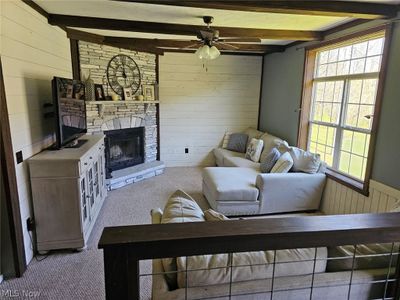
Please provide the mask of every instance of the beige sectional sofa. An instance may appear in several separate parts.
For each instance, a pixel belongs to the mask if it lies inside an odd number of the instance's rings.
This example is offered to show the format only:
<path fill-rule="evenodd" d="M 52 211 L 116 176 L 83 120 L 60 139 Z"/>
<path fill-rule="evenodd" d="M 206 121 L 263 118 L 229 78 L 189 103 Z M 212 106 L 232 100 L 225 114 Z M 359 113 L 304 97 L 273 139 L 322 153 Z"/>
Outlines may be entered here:
<path fill-rule="evenodd" d="M 206 255 L 153 260 L 152 296 L 153 300 L 208 299 L 224 299 L 247 300 L 270 299 L 272 283 L 273 282 L 273 299 L 310 299 L 311 283 L 313 278 L 313 299 L 335 300 L 348 299 L 349 283 L 352 277 L 352 285 L 349 299 L 369 299 L 382 298 L 387 271 L 385 262 L 377 264 L 371 264 L 370 258 L 362 266 L 355 265 L 355 271 L 351 272 L 352 267 L 347 258 L 344 262 L 331 261 L 327 262 L 328 258 L 342 256 L 351 257 L 352 253 L 347 249 L 343 252 L 340 247 L 331 253 L 326 247 L 320 247 L 315 255 L 315 249 L 297 249 L 277 250 L 276 255 L 276 263 L 273 280 L 273 251 L 263 251 L 228 254 Z M 192 198 L 181 190 L 172 195 L 163 211 L 159 209 L 152 210 L 152 224 L 164 223 L 217 221 L 209 218 L 208 214 L 204 213 Z M 231 259 L 234 267 L 231 277 L 229 266 Z M 232 278 L 231 298 L 228 297 L 230 289 L 229 283 Z M 365 254 L 373 254 L 376 252 L 367 250 Z M 314 267 L 313 258 L 318 258 Z M 380 252 L 388 251 L 387 247 Z M 357 255 L 364 254 L 358 251 Z M 314 269 L 315 275 L 311 276 Z"/>
<path fill-rule="evenodd" d="M 277 213 L 312 210 L 318 210 L 325 184 L 325 164 L 321 163 L 317 173 L 311 174 L 299 172 L 279 173 L 260 173 L 260 162 L 254 162 L 245 158 L 245 154 L 232 151 L 220 147 L 213 150 L 217 167 L 205 168 L 203 172 L 203 193 L 212 208 L 226 215 L 247 215 Z M 277 148 L 282 153 L 289 149 L 287 142 L 270 134 L 261 132 L 249 127 L 245 132 L 249 137 L 249 141 L 252 137 L 264 140 L 264 147 L 260 157 L 261 161 L 273 148 Z"/>

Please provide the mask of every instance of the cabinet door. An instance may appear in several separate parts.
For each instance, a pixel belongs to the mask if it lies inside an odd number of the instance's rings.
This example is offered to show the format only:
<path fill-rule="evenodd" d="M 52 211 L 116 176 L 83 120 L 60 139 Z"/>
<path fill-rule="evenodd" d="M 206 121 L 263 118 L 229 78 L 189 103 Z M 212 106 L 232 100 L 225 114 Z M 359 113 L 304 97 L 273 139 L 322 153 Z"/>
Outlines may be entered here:
<path fill-rule="evenodd" d="M 99 182 L 100 184 L 100 189 L 101 197 L 103 200 L 106 195 L 106 189 L 105 170 L 105 155 L 104 148 L 103 146 L 99 156 L 100 178 Z"/>
<path fill-rule="evenodd" d="M 89 223 L 89 207 L 87 199 L 87 185 L 86 181 L 87 181 L 86 177 L 83 177 L 80 181 L 80 197 L 81 207 L 82 223 L 83 231 L 85 231 Z"/>
<path fill-rule="evenodd" d="M 101 199 L 100 172 L 100 159 L 98 159 L 94 162 L 93 166 L 94 178 L 94 192 L 95 206 L 96 204 L 97 206 Z"/>
<path fill-rule="evenodd" d="M 87 169 L 86 173 L 87 189 L 87 196 L 86 196 L 88 204 L 89 214 L 89 223 L 92 219 L 92 211 L 94 208 L 95 201 L 94 186 L 94 172 L 93 165 L 92 165 Z"/>

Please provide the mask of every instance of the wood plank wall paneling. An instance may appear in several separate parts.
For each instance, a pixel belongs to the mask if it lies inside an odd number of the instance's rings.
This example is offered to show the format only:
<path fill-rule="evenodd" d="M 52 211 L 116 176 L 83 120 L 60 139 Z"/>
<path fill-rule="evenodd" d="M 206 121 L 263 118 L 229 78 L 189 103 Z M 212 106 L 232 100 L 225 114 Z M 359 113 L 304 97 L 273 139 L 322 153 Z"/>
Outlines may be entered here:
<path fill-rule="evenodd" d="M 21 1 L 1 1 L 2 28 L 1 35 L 1 53 L 3 64 L 5 87 L 12 139 L 14 151 L 23 151 L 24 161 L 48 146 L 53 142 L 53 120 L 44 120 L 42 107 L 43 103 L 52 101 L 51 82 L 53 76 L 72 78 L 70 46 L 66 33 L 59 28 L 48 24 L 46 19 L 30 7 Z M 30 184 L 27 164 L 24 162 L 16 166 L 17 182 L 20 201 L 22 223 L 25 224 L 25 219 L 33 215 L 30 208 Z M 33 254 L 29 235 L 24 225 L 23 228 L 25 248 L 27 263 L 31 260 Z"/>
<path fill-rule="evenodd" d="M 322 200 L 321 209 L 325 214 L 342 214 L 365 213 L 371 213 L 386 212 L 392 209 L 395 205 L 397 201 L 400 201 L 400 191 L 398 190 L 373 180 L 370 181 L 370 195 L 367 197 L 333 180 L 327 178 L 327 182 Z"/>
<path fill-rule="evenodd" d="M 225 131 L 241 131 L 248 127 L 257 127 L 262 64 L 262 57 L 254 56 L 234 56 L 224 55 L 208 64 L 208 70 L 203 69 L 201 61 L 192 53 L 165 53 L 160 59 L 160 139 L 161 159 L 169 166 L 210 166 L 215 163 L 211 150 L 221 144 Z M 185 155 L 185 148 L 189 148 L 189 153 Z"/>

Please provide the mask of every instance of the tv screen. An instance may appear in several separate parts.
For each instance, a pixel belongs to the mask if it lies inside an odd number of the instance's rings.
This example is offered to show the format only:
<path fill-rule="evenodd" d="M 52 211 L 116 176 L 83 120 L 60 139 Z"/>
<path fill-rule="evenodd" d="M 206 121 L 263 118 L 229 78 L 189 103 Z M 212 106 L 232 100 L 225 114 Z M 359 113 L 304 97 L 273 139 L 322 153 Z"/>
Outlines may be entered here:
<path fill-rule="evenodd" d="M 56 124 L 56 147 L 61 148 L 72 142 L 87 132 L 86 121 L 85 90 L 83 82 L 76 80 L 54 77 L 52 84 L 53 86 L 53 103 L 55 108 Z"/>

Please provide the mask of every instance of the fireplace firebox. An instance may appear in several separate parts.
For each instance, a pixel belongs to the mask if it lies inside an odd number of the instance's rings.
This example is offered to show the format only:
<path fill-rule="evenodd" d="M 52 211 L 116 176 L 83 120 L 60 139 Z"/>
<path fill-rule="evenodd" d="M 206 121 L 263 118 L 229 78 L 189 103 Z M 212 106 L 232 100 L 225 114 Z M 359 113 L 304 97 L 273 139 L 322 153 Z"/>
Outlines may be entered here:
<path fill-rule="evenodd" d="M 106 178 L 112 178 L 111 172 L 117 170 L 126 168 L 143 163 L 144 163 L 144 145 L 145 127 L 137 127 L 135 128 L 121 129 L 115 130 L 103 131 L 106 136 L 105 140 L 106 170 Z"/>

